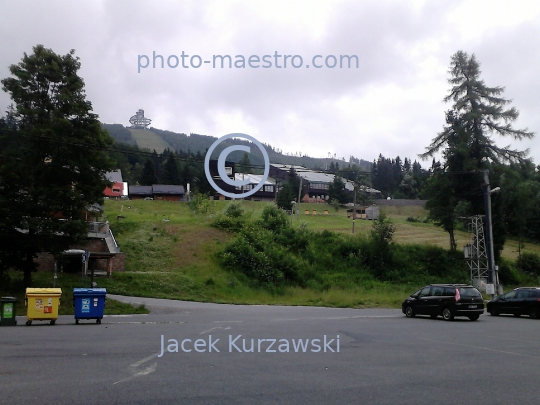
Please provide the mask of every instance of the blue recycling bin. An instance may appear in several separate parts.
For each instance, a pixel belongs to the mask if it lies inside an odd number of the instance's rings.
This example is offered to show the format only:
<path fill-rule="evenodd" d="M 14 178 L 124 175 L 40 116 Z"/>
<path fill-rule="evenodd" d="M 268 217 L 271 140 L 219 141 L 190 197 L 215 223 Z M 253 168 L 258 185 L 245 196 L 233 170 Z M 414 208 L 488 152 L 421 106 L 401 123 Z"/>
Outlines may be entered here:
<path fill-rule="evenodd" d="M 75 310 L 75 320 L 78 325 L 80 319 L 96 319 L 96 324 L 101 324 L 101 320 L 103 317 L 106 298 L 106 288 L 73 288 L 73 303 Z"/>

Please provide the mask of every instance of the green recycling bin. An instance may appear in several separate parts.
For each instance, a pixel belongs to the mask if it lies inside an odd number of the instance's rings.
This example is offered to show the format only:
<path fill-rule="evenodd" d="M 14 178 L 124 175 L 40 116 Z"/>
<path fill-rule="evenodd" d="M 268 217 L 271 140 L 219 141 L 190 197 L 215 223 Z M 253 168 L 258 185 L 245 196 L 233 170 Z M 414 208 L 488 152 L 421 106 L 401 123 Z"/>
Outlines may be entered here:
<path fill-rule="evenodd" d="M 14 326 L 17 324 L 16 319 L 16 307 L 17 299 L 13 297 L 0 297 L 0 326 Z"/>

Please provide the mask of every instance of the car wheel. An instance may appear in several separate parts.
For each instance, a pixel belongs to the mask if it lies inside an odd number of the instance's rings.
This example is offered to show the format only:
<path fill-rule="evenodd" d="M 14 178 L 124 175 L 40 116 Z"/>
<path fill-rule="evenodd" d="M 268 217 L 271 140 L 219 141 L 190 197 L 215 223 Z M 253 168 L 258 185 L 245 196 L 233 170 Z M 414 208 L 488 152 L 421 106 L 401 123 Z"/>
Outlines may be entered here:
<path fill-rule="evenodd" d="M 479 315 L 472 315 L 468 317 L 471 321 L 477 321 L 479 319 Z"/>
<path fill-rule="evenodd" d="M 433 314 L 429 316 L 433 319 L 437 318 L 438 315 L 434 314 Z"/>
<path fill-rule="evenodd" d="M 536 309 L 535 308 L 531 308 L 529 311 L 529 317 L 532 319 L 537 319 L 538 317 L 538 313 Z"/>
<path fill-rule="evenodd" d="M 454 315 L 450 309 L 451 308 L 445 308 L 443 311 L 442 315 L 444 320 L 448 321 L 452 321 L 454 319 Z"/>
<path fill-rule="evenodd" d="M 405 315 L 410 318 L 415 316 L 414 309 L 413 311 L 412 307 L 408 306 L 405 309 Z"/>
<path fill-rule="evenodd" d="M 499 314 L 498 310 L 494 309 L 490 310 L 492 311 L 489 311 L 490 315 L 493 316 L 499 316 Z"/>

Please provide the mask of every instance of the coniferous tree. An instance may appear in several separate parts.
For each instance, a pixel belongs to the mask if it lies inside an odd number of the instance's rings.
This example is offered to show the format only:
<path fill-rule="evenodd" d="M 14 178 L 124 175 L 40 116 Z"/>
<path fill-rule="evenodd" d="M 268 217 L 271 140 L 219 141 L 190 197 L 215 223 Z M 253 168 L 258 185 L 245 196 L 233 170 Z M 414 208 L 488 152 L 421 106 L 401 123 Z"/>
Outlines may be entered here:
<path fill-rule="evenodd" d="M 501 97 L 504 87 L 488 87 L 480 77 L 479 64 L 474 55 L 470 56 L 459 50 L 452 58 L 449 72 L 451 76 L 448 81 L 452 86 L 448 95 L 444 98 L 444 102 L 453 102 L 452 108 L 446 112 L 446 124 L 443 129 L 420 156 L 425 159 L 433 156 L 441 150 L 445 161 L 442 171 L 435 173 L 436 176 L 448 176 L 446 180 L 432 179 L 430 186 L 430 216 L 439 223 L 448 223 L 452 215 L 456 216 L 455 209 L 460 201 L 467 202 L 473 215 L 483 213 L 483 196 L 480 188 L 481 178 L 476 172 L 491 169 L 504 162 L 522 161 L 528 152 L 504 147 L 498 147 L 491 135 L 505 136 L 518 140 L 535 136 L 526 129 L 514 129 L 511 124 L 518 118 L 518 111 L 514 108 L 506 108 L 510 101 Z M 494 239 L 496 254 L 500 253 L 505 237 L 503 218 L 494 215 Z M 450 189 L 454 196 L 451 200 L 440 201 L 440 194 L 445 195 Z M 451 235 L 451 247 L 456 247 Z"/>
<path fill-rule="evenodd" d="M 14 128 L 0 131 L 0 139 L 2 161 L 0 165 L 0 216 L 4 217 L 0 239 L 0 267 L 9 266 L 24 271 L 24 285 L 31 285 L 31 273 L 37 268 L 34 259 L 39 252 L 48 252 L 57 257 L 71 245 L 86 238 L 87 228 L 85 213 L 90 204 L 103 204 L 103 190 L 110 184 L 104 175 L 115 167 L 105 151 L 114 141 L 102 127 L 86 98 L 83 79 L 77 73 L 81 65 L 73 50 L 62 56 L 41 45 L 33 47 L 33 54 L 24 56 L 18 64 L 10 66 L 11 77 L 2 80 L 3 90 L 9 93 L 15 106 L 9 117 L 16 124 Z"/>
<path fill-rule="evenodd" d="M 140 180 L 140 184 L 144 186 L 150 186 L 158 183 L 158 180 L 156 175 L 156 171 L 153 163 L 152 160 L 148 159 L 147 160 L 144 165 L 141 176 Z"/>
<path fill-rule="evenodd" d="M 175 154 L 172 152 L 170 152 L 165 163 L 162 176 L 162 181 L 164 184 L 177 185 L 181 184 L 180 181 L 180 174 L 177 163 L 175 158 Z"/>

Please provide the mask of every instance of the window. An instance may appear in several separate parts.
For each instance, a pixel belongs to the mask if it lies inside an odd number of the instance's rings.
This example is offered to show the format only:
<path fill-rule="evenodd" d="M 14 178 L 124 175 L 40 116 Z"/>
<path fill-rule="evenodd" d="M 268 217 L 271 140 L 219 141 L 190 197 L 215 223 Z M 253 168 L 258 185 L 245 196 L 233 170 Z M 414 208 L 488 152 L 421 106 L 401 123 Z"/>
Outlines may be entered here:
<path fill-rule="evenodd" d="M 274 190 L 272 185 L 265 185 L 264 187 L 264 191 L 267 192 L 273 192 Z"/>
<path fill-rule="evenodd" d="M 318 189 L 325 190 L 329 189 L 329 185 L 324 183 L 310 183 L 310 188 L 313 189 Z"/>
<path fill-rule="evenodd" d="M 455 288 L 451 287 L 445 287 L 444 292 L 444 296 L 455 296 Z"/>
<path fill-rule="evenodd" d="M 516 292 L 515 298 L 525 299 L 523 298 L 530 298 L 531 296 L 531 292 L 533 291 L 527 290 L 520 290 Z"/>
<path fill-rule="evenodd" d="M 443 294 L 444 289 L 441 287 L 433 287 L 433 290 L 432 295 L 435 296 L 442 296 Z"/>
<path fill-rule="evenodd" d="M 423 288 L 420 292 L 419 297 L 428 296 L 430 295 L 430 287 L 427 287 Z"/>
<path fill-rule="evenodd" d="M 417 298 L 421 290 L 419 290 L 417 291 L 410 296 L 416 298 Z"/>
<path fill-rule="evenodd" d="M 481 295 L 479 291 L 475 288 L 459 288 L 459 292 L 461 297 L 481 297 Z"/>
<path fill-rule="evenodd" d="M 516 291 L 512 291 L 502 296 L 503 297 L 506 299 L 513 299 L 515 297 Z"/>

